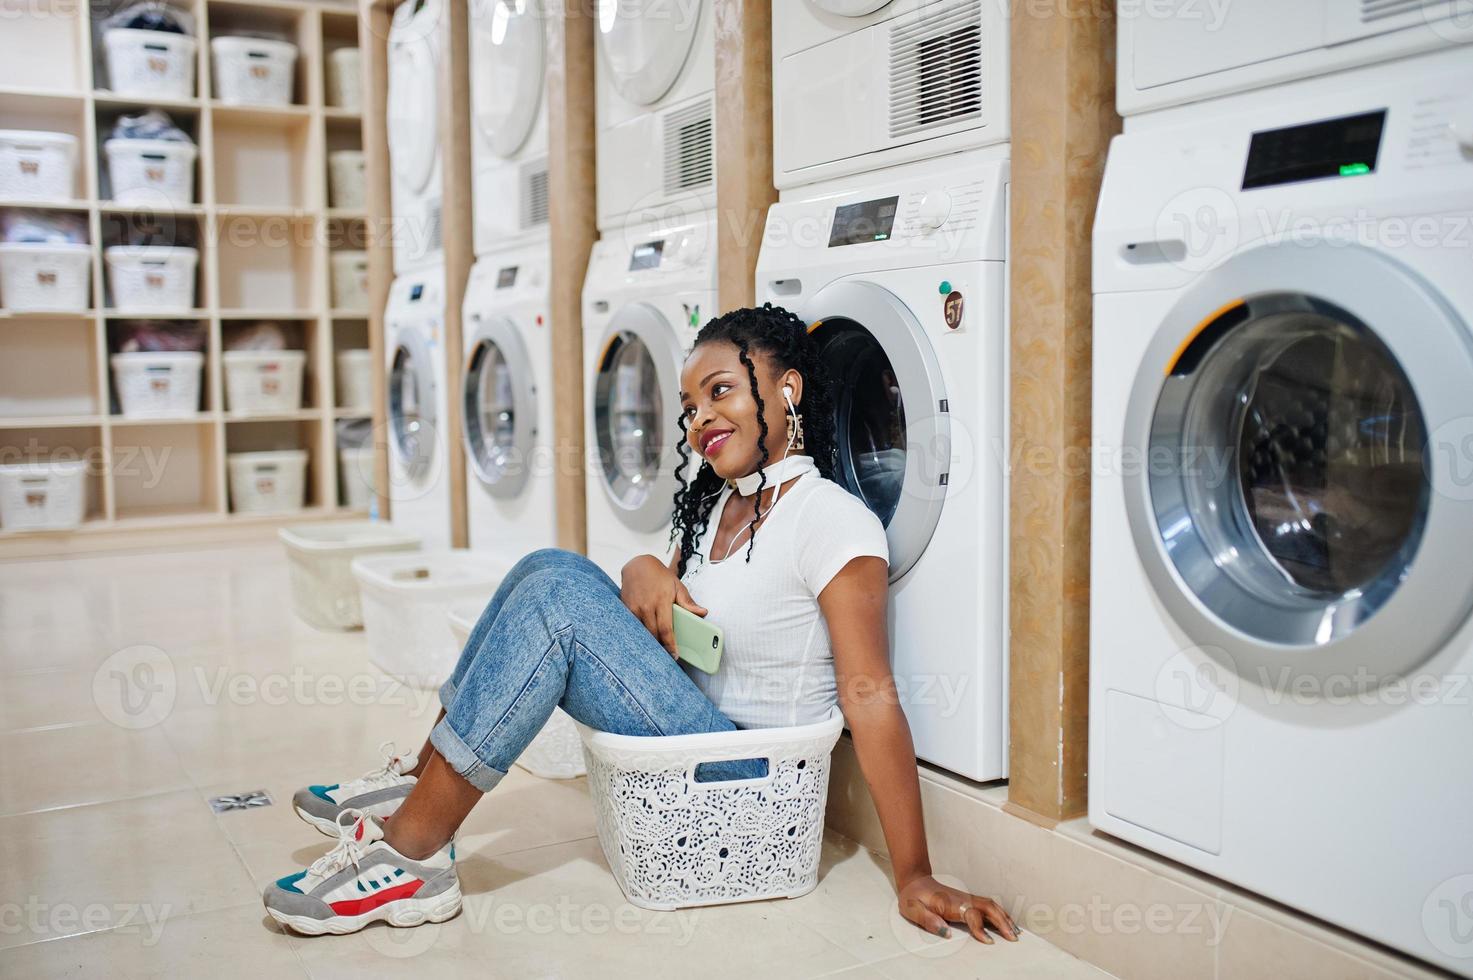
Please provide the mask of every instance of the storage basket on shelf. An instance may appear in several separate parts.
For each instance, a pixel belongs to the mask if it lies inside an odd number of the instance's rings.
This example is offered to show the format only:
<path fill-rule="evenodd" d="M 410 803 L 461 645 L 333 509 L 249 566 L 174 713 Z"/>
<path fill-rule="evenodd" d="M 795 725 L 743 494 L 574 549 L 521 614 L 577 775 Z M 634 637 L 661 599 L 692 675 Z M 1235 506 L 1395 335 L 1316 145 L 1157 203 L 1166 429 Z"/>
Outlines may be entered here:
<path fill-rule="evenodd" d="M 330 630 L 349 630 L 363 626 L 359 589 L 351 569 L 352 560 L 366 555 L 417 551 L 420 547 L 420 538 L 382 522 L 352 521 L 312 524 L 280 529 L 277 535 L 286 547 L 294 610 L 299 618 L 315 628 Z"/>
<path fill-rule="evenodd" d="M 816 887 L 823 832 L 831 754 L 844 723 L 837 706 L 824 721 L 799 727 L 754 729 L 664 737 L 640 737 L 599 732 L 574 720 L 583 742 L 600 843 L 615 877 L 631 904 L 658 910 L 803 895 Z M 750 779 L 696 782 L 693 775 L 701 762 L 767 758 L 768 775 Z"/>
<path fill-rule="evenodd" d="M 215 95 L 222 103 L 236 105 L 289 105 L 293 100 L 297 46 L 286 41 L 240 36 L 220 36 L 211 40 L 211 49 L 215 71 Z"/>
<path fill-rule="evenodd" d="M 337 405 L 342 408 L 367 412 L 372 410 L 372 351 L 365 349 L 340 350 L 336 355 L 337 393 Z"/>
<path fill-rule="evenodd" d="M 0 465 L 0 529 L 10 531 L 64 530 L 77 528 L 82 522 L 85 510 L 85 462 L 80 460 L 47 460 Z"/>
<path fill-rule="evenodd" d="M 559 707 L 555 707 L 547 721 L 516 761 L 517 765 L 536 776 L 553 779 L 568 779 L 586 774 L 581 738 L 572 718 Z M 470 602 L 454 605 L 449 614 L 450 628 L 455 637 L 457 649 L 463 649 L 476 623 L 485 607 L 485 603 Z"/>
<path fill-rule="evenodd" d="M 190 416 L 199 411 L 203 354 L 193 351 L 165 351 L 161 352 L 134 352 L 114 354 L 111 359 L 115 386 L 122 414 L 129 418 L 166 418 Z"/>
<path fill-rule="evenodd" d="M 194 305 L 198 250 L 192 247 L 155 245 L 119 245 L 108 247 L 104 252 L 113 307 L 120 312 L 148 312 L 169 313 L 189 311 Z"/>
<path fill-rule="evenodd" d="M 367 252 L 360 250 L 337 250 L 331 254 L 332 282 L 332 304 L 335 309 L 348 312 L 367 312 L 369 308 L 368 279 L 368 263 Z"/>
<path fill-rule="evenodd" d="M 71 201 L 75 196 L 78 139 L 70 134 L 47 131 L 17 130 L 0 130 L 0 200 L 61 202 Z"/>
<path fill-rule="evenodd" d="M 458 550 L 409 555 L 372 556 L 353 560 L 352 571 L 360 587 L 369 658 L 379 668 L 410 685 L 428 689 L 438 687 L 451 674 L 460 652 L 450 628 L 448 618 L 450 607 L 468 601 L 488 602 L 509 569 L 504 563 L 470 551 Z"/>
<path fill-rule="evenodd" d="M 373 481 L 374 451 L 372 446 L 351 448 L 338 449 L 339 463 L 339 473 L 344 507 L 355 510 L 365 510 L 370 508 L 373 495 Z"/>
<path fill-rule="evenodd" d="M 332 207 L 342 209 L 361 210 L 366 207 L 365 153 L 358 150 L 336 150 L 328 154 L 329 199 Z"/>
<path fill-rule="evenodd" d="M 114 28 L 104 32 L 104 44 L 111 91 L 122 95 L 177 99 L 191 99 L 194 95 L 196 40 L 186 35 L 146 29 Z"/>
<path fill-rule="evenodd" d="M 88 308 L 91 265 L 91 247 L 83 244 L 8 242 L 0 244 L 0 306 L 10 310 L 82 312 Z"/>
<path fill-rule="evenodd" d="M 196 147 L 189 143 L 171 140 L 112 138 L 103 143 L 107 159 L 112 200 L 117 204 L 168 207 L 188 206 L 194 202 Z"/>
<path fill-rule="evenodd" d="M 361 104 L 362 78 L 362 66 L 360 50 L 355 47 L 343 47 L 331 51 L 326 58 L 326 98 L 329 106 L 350 111 L 359 111 Z"/>
<path fill-rule="evenodd" d="M 306 450 L 280 450 L 276 451 L 241 452 L 227 454 L 231 510 L 236 513 L 286 513 L 302 510 L 305 504 L 307 454 Z"/>
<path fill-rule="evenodd" d="M 307 354 L 300 350 L 238 350 L 224 352 L 222 358 L 225 372 L 226 408 L 231 415 L 266 415 L 296 412 L 302 408 L 303 378 Z"/>

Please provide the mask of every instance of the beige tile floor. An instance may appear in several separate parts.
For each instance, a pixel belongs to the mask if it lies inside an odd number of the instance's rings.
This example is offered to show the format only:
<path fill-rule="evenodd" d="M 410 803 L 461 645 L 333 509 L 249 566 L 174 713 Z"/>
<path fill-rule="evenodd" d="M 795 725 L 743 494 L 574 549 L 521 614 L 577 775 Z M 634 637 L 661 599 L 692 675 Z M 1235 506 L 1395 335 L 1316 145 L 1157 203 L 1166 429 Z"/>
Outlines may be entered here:
<path fill-rule="evenodd" d="M 306 939 L 282 933 L 265 918 L 257 897 L 263 883 L 302 867 L 331 846 L 290 812 L 289 796 L 299 785 L 355 776 L 375 765 L 380 741 L 418 746 L 438 707 L 431 695 L 399 686 L 367 664 L 363 635 L 316 633 L 291 615 L 285 560 L 277 546 L 265 544 L 205 551 L 0 564 L 0 977 L 210 977 L 313 976 L 642 977 L 689 974 L 703 977 L 1104 977 L 1099 971 L 1032 936 L 986 948 L 957 932 L 946 942 L 919 932 L 897 916 L 886 861 L 838 834 L 826 838 L 819 886 L 803 898 L 660 913 L 638 910 L 623 898 L 598 847 L 585 779 L 546 782 L 517 768 L 471 816 L 459 847 L 465 910 L 449 923 L 400 931 L 377 924 L 354 936 Z M 275 807 L 215 815 L 206 803 L 213 795 L 257 789 L 274 794 Z"/>

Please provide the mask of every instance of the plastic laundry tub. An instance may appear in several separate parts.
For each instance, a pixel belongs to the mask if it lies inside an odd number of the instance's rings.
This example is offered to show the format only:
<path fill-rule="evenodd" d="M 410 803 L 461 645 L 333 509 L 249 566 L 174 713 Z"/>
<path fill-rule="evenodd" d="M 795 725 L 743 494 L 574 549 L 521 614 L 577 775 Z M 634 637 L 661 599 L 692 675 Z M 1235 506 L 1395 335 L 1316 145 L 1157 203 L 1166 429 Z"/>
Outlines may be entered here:
<path fill-rule="evenodd" d="M 141 246 L 109 246 L 104 252 L 113 307 L 120 312 L 137 313 L 170 313 L 185 312 L 193 308 L 199 252 L 194 247 L 145 245 Z"/>
<path fill-rule="evenodd" d="M 366 412 L 370 412 L 372 405 L 372 351 L 365 349 L 350 349 L 337 352 L 335 360 L 337 373 L 337 403 L 339 407 Z"/>
<path fill-rule="evenodd" d="M 367 313 L 370 305 L 368 290 L 368 260 L 366 250 L 340 250 L 332 253 L 331 259 L 332 279 L 332 304 L 335 309 L 342 312 Z"/>
<path fill-rule="evenodd" d="M 86 495 L 84 482 L 86 465 L 82 460 L 42 461 L 0 465 L 0 527 L 7 531 L 67 530 L 77 528 L 83 521 Z"/>
<path fill-rule="evenodd" d="M 113 138 L 103 143 L 107 160 L 112 199 L 116 204 L 173 207 L 187 206 L 194 202 L 196 147 L 186 142 L 170 140 Z"/>
<path fill-rule="evenodd" d="M 331 51 L 326 59 L 326 95 L 329 106 L 357 112 L 361 106 L 361 94 L 363 86 L 361 50 L 355 47 L 343 47 Z"/>
<path fill-rule="evenodd" d="M 340 479 L 343 506 L 352 510 L 369 510 L 372 502 L 374 481 L 373 468 L 375 464 L 374 448 L 370 446 L 354 448 L 342 448 L 338 450 Z"/>
<path fill-rule="evenodd" d="M 487 603 L 509 568 L 503 563 L 463 549 L 410 555 L 370 556 L 353 560 L 352 571 L 360 587 L 369 659 L 387 673 L 414 687 L 436 688 L 451 674 L 460 652 L 449 626 L 449 609 L 464 601 Z"/>
<path fill-rule="evenodd" d="M 149 96 L 155 98 L 190 99 L 194 94 L 196 40 L 186 35 L 144 29 L 114 28 L 103 33 L 111 92 L 126 95 Z"/>
<path fill-rule="evenodd" d="M 586 773 L 581 738 L 572 718 L 559 707 L 554 707 L 549 719 L 516 761 L 517 765 L 536 776 L 553 779 L 566 779 L 579 777 Z M 474 601 L 453 606 L 449 614 L 450 627 L 458 649 L 463 649 L 486 604 Z"/>
<path fill-rule="evenodd" d="M 168 351 L 164 352 L 130 352 L 111 355 L 115 389 L 123 416 L 130 418 L 172 418 L 192 416 L 199 410 L 202 371 L 205 355 L 192 351 Z"/>
<path fill-rule="evenodd" d="M 242 452 L 226 454 L 232 512 L 237 513 L 288 513 L 302 510 L 305 505 L 307 454 L 306 450 L 285 450 L 281 451 Z"/>
<path fill-rule="evenodd" d="M 332 207 L 341 209 L 360 210 L 366 207 L 365 153 L 358 150 L 335 150 L 328 154 L 329 199 Z"/>
<path fill-rule="evenodd" d="M 74 199 L 78 139 L 71 134 L 48 131 L 14 130 L 0 130 L 0 198 L 11 200 L 62 202 Z"/>
<path fill-rule="evenodd" d="M 297 350 L 264 351 L 241 350 L 224 352 L 222 356 L 225 372 L 227 410 L 231 415 L 240 416 L 281 414 L 296 412 L 302 407 L 303 374 L 306 362 L 306 352 Z"/>
<path fill-rule="evenodd" d="M 84 244 L 50 244 L 11 242 L 0 244 L 0 303 L 9 310 L 78 312 L 88 308 L 91 264 L 91 247 Z"/>
<path fill-rule="evenodd" d="M 223 104 L 242 105 L 287 105 L 292 103 L 298 50 L 294 44 L 284 41 L 242 36 L 221 36 L 211 40 L 211 52 L 215 70 L 216 96 Z"/>
<path fill-rule="evenodd" d="M 666 737 L 640 737 L 599 732 L 574 720 L 583 742 L 600 843 L 615 877 L 630 902 L 644 908 L 662 910 L 803 895 L 817 885 L 832 750 L 843 728 L 843 717 L 836 706 L 826 720 L 806 726 L 741 730 Z M 768 759 L 768 775 L 750 779 L 696 782 L 693 774 L 700 763 L 753 758 Z"/>
<path fill-rule="evenodd" d="M 418 551 L 421 543 L 417 536 L 382 522 L 353 521 L 303 525 L 279 529 L 278 534 L 287 552 L 294 611 L 304 621 L 315 628 L 327 630 L 351 630 L 363 625 L 358 585 L 350 568 L 354 559 L 369 555 Z"/>

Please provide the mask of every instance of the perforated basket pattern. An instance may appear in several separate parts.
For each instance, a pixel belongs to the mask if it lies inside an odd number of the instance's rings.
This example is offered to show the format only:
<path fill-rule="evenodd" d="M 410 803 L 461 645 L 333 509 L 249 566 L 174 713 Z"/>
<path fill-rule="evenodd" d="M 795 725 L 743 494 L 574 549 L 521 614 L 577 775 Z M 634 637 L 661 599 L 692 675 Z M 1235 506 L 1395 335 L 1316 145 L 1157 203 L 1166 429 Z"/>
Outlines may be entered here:
<path fill-rule="evenodd" d="M 516 761 L 519 766 L 536 776 L 553 779 L 569 779 L 584 775 L 586 771 L 580 737 L 573 719 L 560 708 L 555 708 L 548 720 Z"/>
<path fill-rule="evenodd" d="M 604 735 L 576 722 L 583 743 L 600 844 L 620 886 L 633 905 L 660 910 L 803 895 L 816 886 L 824 823 L 831 753 L 843 724 L 836 710 L 828 723 L 800 728 L 744 730 L 730 733 L 635 739 Z M 769 758 L 769 775 L 760 779 L 697 783 L 692 776 L 698 763 L 761 757 Z M 648 743 L 648 750 L 631 743 Z"/>

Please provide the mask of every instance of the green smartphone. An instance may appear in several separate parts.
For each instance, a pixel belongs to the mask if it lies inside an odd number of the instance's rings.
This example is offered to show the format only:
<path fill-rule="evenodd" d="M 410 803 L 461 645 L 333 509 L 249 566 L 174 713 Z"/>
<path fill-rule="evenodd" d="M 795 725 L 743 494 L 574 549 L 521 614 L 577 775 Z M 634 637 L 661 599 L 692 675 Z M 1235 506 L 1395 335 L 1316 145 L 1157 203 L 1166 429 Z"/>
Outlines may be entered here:
<path fill-rule="evenodd" d="M 678 605 L 674 605 L 673 630 L 679 657 L 705 673 L 715 673 L 719 665 L 723 647 L 723 634 L 720 628 Z"/>

